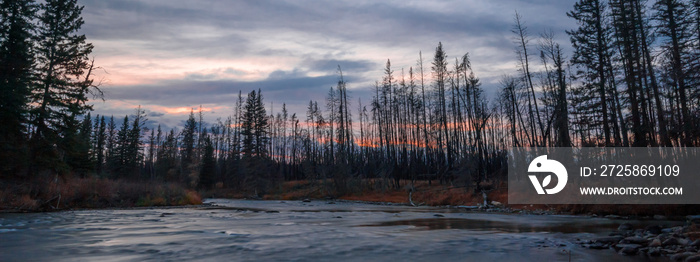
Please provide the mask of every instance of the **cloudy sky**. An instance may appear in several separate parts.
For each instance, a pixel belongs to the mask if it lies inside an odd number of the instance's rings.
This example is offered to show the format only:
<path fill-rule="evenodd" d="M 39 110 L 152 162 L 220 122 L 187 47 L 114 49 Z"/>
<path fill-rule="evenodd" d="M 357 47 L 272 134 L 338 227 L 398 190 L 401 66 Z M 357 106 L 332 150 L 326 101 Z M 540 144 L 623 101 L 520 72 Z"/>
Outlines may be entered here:
<path fill-rule="evenodd" d="M 97 64 L 104 69 L 99 76 L 103 81 L 106 102 L 95 101 L 95 113 L 119 116 L 132 113 L 139 104 L 149 115 L 150 125 L 161 124 L 167 128 L 180 126 L 189 113 L 190 108 L 202 106 L 205 112 L 205 119 L 210 122 L 230 115 L 240 89 L 244 94 L 261 88 L 268 108 L 278 112 L 284 102 L 291 111 L 303 116 L 309 100 L 323 101 L 328 89 L 338 81 L 337 66 L 341 66 L 355 106 L 358 98 L 368 102 L 374 81 L 381 79 L 386 60 L 391 59 L 393 68 L 399 77 L 401 70 L 414 66 L 421 50 L 427 68 L 438 42 L 442 42 L 450 60 L 469 52 L 474 72 L 480 77 L 488 94 L 494 94 L 500 75 L 517 73 L 511 31 L 515 9 L 521 14 L 533 37 L 546 29 L 552 29 L 567 53 L 571 51 L 564 30 L 573 28 L 576 24 L 564 14 L 573 7 L 573 1 L 541 0 L 516 1 L 512 0 L 408 1 L 374 1 L 352 0 L 331 1 L 281 0 L 276 1 L 156 0 L 83 0 L 85 22 L 82 31 L 95 46 L 93 54 Z"/>

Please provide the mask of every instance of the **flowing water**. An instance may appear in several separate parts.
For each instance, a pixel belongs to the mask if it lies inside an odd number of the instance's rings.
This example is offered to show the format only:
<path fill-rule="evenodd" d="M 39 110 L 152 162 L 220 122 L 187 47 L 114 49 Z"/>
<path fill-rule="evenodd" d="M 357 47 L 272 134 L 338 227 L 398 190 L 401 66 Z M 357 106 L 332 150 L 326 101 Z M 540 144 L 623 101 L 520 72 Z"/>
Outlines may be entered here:
<path fill-rule="evenodd" d="M 392 206 L 345 202 L 311 201 L 269 201 L 208 199 L 205 206 L 197 207 L 70 211 L 47 213 L 19 214 L 0 214 L 0 261 L 181 261 L 185 260 L 222 261 L 420 261 L 460 260 L 465 261 L 597 261 L 645 261 L 644 256 L 626 257 L 609 250 L 589 250 L 576 245 L 577 239 L 587 239 L 606 235 L 624 221 L 574 216 L 501 214 L 462 212 L 458 210 L 428 207 Z"/>

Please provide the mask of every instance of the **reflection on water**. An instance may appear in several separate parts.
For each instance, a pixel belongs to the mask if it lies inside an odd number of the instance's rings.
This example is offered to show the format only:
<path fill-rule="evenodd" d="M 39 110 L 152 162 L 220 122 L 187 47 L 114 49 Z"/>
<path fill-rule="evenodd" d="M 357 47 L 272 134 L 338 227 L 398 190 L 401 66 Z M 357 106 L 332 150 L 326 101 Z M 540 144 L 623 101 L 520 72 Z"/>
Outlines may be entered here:
<path fill-rule="evenodd" d="M 353 203 L 313 201 L 309 203 L 298 201 L 257 201 L 210 199 L 211 206 L 206 207 L 71 211 L 51 213 L 23 214 L 0 214 L 0 261 L 177 261 L 186 260 L 231 261 L 289 260 L 306 261 L 368 261 L 405 260 L 409 261 L 464 260 L 540 261 L 544 260 L 567 261 L 571 255 L 571 261 L 624 260 L 633 261 L 642 257 L 623 257 L 610 250 L 586 250 L 575 244 L 577 238 L 588 238 L 603 235 L 622 222 L 605 219 L 568 216 L 537 216 L 457 212 L 453 210 L 425 207 L 389 206 Z"/>

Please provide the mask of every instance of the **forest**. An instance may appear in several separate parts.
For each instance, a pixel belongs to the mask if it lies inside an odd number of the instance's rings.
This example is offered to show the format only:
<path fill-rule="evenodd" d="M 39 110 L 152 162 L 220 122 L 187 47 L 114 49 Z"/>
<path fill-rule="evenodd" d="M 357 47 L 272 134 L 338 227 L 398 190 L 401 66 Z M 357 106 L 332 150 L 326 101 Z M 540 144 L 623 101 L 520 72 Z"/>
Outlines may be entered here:
<path fill-rule="evenodd" d="M 6 188 L 0 202 L 20 204 L 7 192 L 18 192 L 26 198 L 42 200 L 33 205 L 54 201 L 57 193 L 46 193 L 52 185 L 76 179 L 85 183 L 124 181 L 130 185 L 163 185 L 194 200 L 193 190 L 233 191 L 256 198 L 281 189 L 285 181 L 304 181 L 321 186 L 324 195 L 335 197 L 368 189 L 412 189 L 416 181 L 463 188 L 466 195 L 506 188 L 507 150 L 512 147 L 694 147 L 700 145 L 700 0 L 578 0 L 567 14 L 578 26 L 564 32 L 529 32 L 525 18 L 515 11 L 511 31 L 513 57 L 518 61 L 513 74 L 501 76 L 496 97 L 487 97 L 468 53 L 449 56 L 439 41 L 431 54 L 417 52 L 416 63 L 405 68 L 393 66 L 387 58 L 382 76 L 371 88 L 373 97 L 352 97 L 340 64 L 337 68 L 337 83 L 328 90 L 325 101 L 309 101 L 305 115 L 289 112 L 284 104 L 279 112 L 268 111 L 262 89 L 240 91 L 231 116 L 208 123 L 201 109 L 192 109 L 183 129 L 145 128 L 147 117 L 141 106 L 125 117 L 93 115 L 90 101 L 104 99 L 99 81 L 95 81 L 93 71 L 100 69 L 90 57 L 93 46 L 79 31 L 84 22 L 81 17 L 82 7 L 74 0 L 19 1 L 3 0 L 0 9 L 0 185 Z M 573 50 L 565 51 L 556 40 L 556 34 L 567 34 Z M 27 181 L 41 181 L 45 186 L 26 187 Z M 160 189 L 146 188 L 140 194 L 153 194 Z M 136 196 L 131 202 L 144 201 L 143 196 Z M 74 188 L 57 191 L 70 195 Z M 76 199 L 92 198 L 88 195 L 72 196 Z"/>

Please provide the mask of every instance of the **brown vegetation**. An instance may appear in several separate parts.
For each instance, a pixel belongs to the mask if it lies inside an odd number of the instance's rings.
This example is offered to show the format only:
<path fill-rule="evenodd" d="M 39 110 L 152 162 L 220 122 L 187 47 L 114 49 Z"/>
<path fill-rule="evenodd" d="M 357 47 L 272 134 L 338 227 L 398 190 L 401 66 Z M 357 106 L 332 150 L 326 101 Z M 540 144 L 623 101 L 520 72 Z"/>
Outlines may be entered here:
<path fill-rule="evenodd" d="M 123 207 L 148 206 L 185 205 L 202 204 L 202 199 L 198 193 L 175 183 L 167 183 L 140 181 L 114 180 L 101 178 L 65 178 L 55 177 L 53 178 L 35 179 L 28 182 L 0 182 L 0 210 L 25 212 L 63 210 L 67 209 L 86 208 Z"/>
<path fill-rule="evenodd" d="M 378 179 L 367 179 L 362 181 L 348 193 L 340 194 L 335 189 L 332 180 L 322 181 L 299 180 L 283 182 L 278 188 L 263 196 L 262 199 L 269 200 L 294 200 L 334 198 L 352 201 L 362 201 L 384 203 L 396 203 L 409 204 L 410 181 L 401 179 L 399 188 L 388 186 Z M 681 218 L 685 215 L 700 213 L 700 206 L 696 205 L 526 205 L 522 204 L 508 205 L 508 193 L 506 188 L 500 187 L 487 193 L 488 202 L 496 201 L 501 203 L 512 210 L 541 211 L 548 211 L 554 213 L 585 214 L 635 216 L 645 216 L 662 215 L 671 218 Z M 483 197 L 481 193 L 469 188 L 446 185 L 442 185 L 437 181 L 416 181 L 413 185 L 415 190 L 411 197 L 414 204 L 418 205 L 439 206 L 475 206 L 483 203 Z M 202 193 L 207 197 L 240 198 L 257 198 L 256 196 L 239 191 L 234 191 L 219 187 Z"/>

